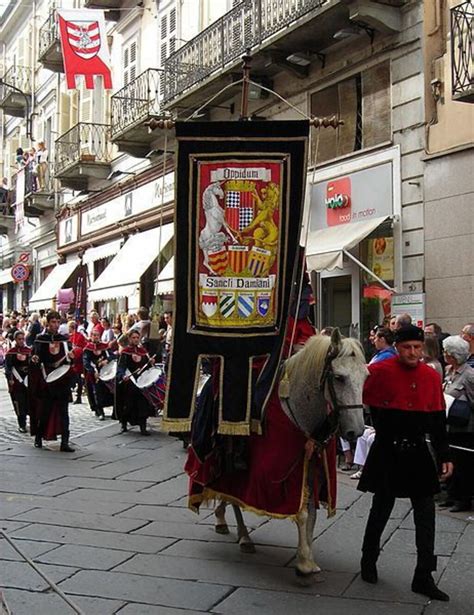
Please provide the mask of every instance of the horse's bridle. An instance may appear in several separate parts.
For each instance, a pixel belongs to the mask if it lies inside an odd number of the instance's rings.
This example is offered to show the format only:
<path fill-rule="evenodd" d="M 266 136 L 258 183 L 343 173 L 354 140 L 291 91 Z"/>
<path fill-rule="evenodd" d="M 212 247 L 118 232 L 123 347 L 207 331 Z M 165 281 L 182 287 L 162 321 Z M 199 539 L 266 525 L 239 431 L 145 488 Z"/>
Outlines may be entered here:
<path fill-rule="evenodd" d="M 320 380 L 317 389 L 319 393 L 325 397 L 325 389 L 327 388 L 329 394 L 331 407 L 332 411 L 328 412 L 323 422 L 322 426 L 318 426 L 318 438 L 314 438 L 312 434 L 310 436 L 315 442 L 317 448 L 321 449 L 325 448 L 329 441 L 337 433 L 341 410 L 358 409 L 363 409 L 363 404 L 340 404 L 338 403 L 334 386 L 334 375 L 332 363 L 339 353 L 330 348 L 326 356 Z M 288 398 L 285 401 L 289 411 L 297 427 L 303 431 L 291 407 Z"/>

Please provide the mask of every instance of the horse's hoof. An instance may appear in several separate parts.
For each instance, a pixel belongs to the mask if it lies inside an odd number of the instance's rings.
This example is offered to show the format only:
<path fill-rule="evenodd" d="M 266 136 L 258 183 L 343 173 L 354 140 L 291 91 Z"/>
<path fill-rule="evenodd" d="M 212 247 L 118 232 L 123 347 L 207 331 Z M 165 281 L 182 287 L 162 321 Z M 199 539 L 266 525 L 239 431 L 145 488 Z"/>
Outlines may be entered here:
<path fill-rule="evenodd" d="M 255 554 L 256 550 L 255 546 L 253 542 L 240 542 L 239 544 L 240 550 L 242 553 L 249 554 Z"/>
<path fill-rule="evenodd" d="M 297 585 L 304 587 L 308 587 L 312 585 L 316 582 L 316 577 L 315 573 L 311 572 L 304 572 L 296 568 L 295 570 Z"/>
<path fill-rule="evenodd" d="M 228 525 L 224 523 L 225 524 L 216 524 L 215 529 L 216 533 L 223 535 L 227 535 L 230 533 L 229 530 Z"/>

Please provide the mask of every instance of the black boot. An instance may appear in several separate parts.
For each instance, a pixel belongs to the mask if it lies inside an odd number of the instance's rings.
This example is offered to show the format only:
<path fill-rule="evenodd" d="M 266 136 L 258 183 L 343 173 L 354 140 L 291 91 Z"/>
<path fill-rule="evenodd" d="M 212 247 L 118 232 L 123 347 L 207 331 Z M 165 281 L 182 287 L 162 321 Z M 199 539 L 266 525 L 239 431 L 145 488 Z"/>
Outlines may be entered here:
<path fill-rule="evenodd" d="M 411 586 L 412 591 L 426 596 L 432 600 L 449 601 L 449 595 L 439 589 L 436 585 L 432 576 L 431 572 L 423 571 L 417 571 L 416 569 Z"/>
<path fill-rule="evenodd" d="M 125 421 L 123 422 L 121 422 L 121 433 L 128 432 L 127 422 Z"/>
<path fill-rule="evenodd" d="M 361 560 L 361 579 L 368 583 L 376 584 L 378 580 L 378 575 L 376 565 L 378 554 L 373 553 L 363 552 Z"/>
<path fill-rule="evenodd" d="M 70 446 L 68 442 L 69 441 L 62 441 L 60 447 L 60 451 L 62 452 L 66 452 L 71 453 L 75 452 L 75 449 Z"/>
<path fill-rule="evenodd" d="M 37 448 L 42 448 L 42 438 L 40 434 L 36 434 L 35 439 L 34 446 Z"/>
<path fill-rule="evenodd" d="M 141 435 L 146 436 L 150 436 L 150 434 L 147 430 L 146 425 L 146 421 L 142 423 L 140 423 L 140 431 Z"/>

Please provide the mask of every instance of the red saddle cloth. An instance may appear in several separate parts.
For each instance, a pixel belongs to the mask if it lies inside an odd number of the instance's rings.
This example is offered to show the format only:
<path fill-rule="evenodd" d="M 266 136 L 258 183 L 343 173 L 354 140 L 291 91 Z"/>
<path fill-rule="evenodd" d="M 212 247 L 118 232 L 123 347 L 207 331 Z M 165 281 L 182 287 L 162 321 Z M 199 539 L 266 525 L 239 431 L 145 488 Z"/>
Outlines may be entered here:
<path fill-rule="evenodd" d="M 316 453 L 314 476 L 310 490 L 307 486 L 308 462 L 305 458 L 305 446 L 307 439 L 303 432 L 297 428 L 283 412 L 277 392 L 274 391 L 267 407 L 264 435 L 249 435 L 249 470 L 219 475 L 215 457 L 211 454 L 205 461 L 200 461 L 191 446 L 189 450 L 185 470 L 190 477 L 189 496 L 189 507 L 196 511 L 201 503 L 220 499 L 239 505 L 242 509 L 277 518 L 295 517 L 305 506 L 312 496 L 317 507 L 322 503 L 326 504 L 328 516 L 335 514 L 336 500 L 336 451 L 335 438 L 332 438 L 327 447 L 321 452 Z"/>

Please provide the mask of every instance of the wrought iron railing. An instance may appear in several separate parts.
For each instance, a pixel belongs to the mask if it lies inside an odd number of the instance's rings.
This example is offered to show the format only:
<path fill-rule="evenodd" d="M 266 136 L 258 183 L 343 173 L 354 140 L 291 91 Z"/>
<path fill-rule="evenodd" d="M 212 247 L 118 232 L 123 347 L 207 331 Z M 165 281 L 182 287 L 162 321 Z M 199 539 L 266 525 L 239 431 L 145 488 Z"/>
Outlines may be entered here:
<path fill-rule="evenodd" d="M 56 163 L 55 172 L 57 176 L 61 175 L 69 166 L 81 162 L 90 162 L 105 163 L 110 161 L 110 125 L 87 123 L 78 123 L 65 133 L 58 138 L 55 143 L 55 161 Z"/>
<path fill-rule="evenodd" d="M 127 128 L 141 122 L 151 116 L 161 114 L 161 103 L 163 83 L 162 70 L 150 68 L 142 73 L 111 97 L 111 124 L 112 138 L 121 133 Z"/>
<path fill-rule="evenodd" d="M 58 26 L 56 18 L 56 11 L 54 10 L 49 13 L 48 17 L 44 23 L 39 30 L 39 57 L 40 59 L 51 46 L 54 42 L 55 43 L 59 41 L 59 33 Z"/>
<path fill-rule="evenodd" d="M 473 0 L 468 0 L 451 9 L 451 33 L 452 75 L 452 97 L 459 100 L 474 99 L 474 69 L 473 28 L 474 6 Z"/>
<path fill-rule="evenodd" d="M 247 48 L 256 48 L 279 31 L 283 30 L 311 11 L 319 8 L 333 0 L 244 0 L 237 5 L 166 59 L 164 63 L 165 82 L 163 102 L 167 103 L 187 89 L 195 85 L 226 65 L 240 58 Z"/>
<path fill-rule="evenodd" d="M 48 162 L 44 172 L 44 176 L 41 176 L 34 161 L 23 168 L 24 178 L 24 197 L 30 197 L 36 194 L 52 194 L 54 191 L 53 183 L 54 177 L 54 170 L 51 164 Z M 11 185 L 10 198 L 12 203 L 16 203 L 17 177 L 18 179 L 19 170 L 11 176 Z"/>
<path fill-rule="evenodd" d="M 31 68 L 22 66 L 17 66 L 13 65 L 5 73 L 3 77 L 3 82 L 0 93 L 0 100 L 3 100 L 11 93 L 15 91 L 7 86 L 10 85 L 22 91 L 26 95 L 31 94 Z"/>

